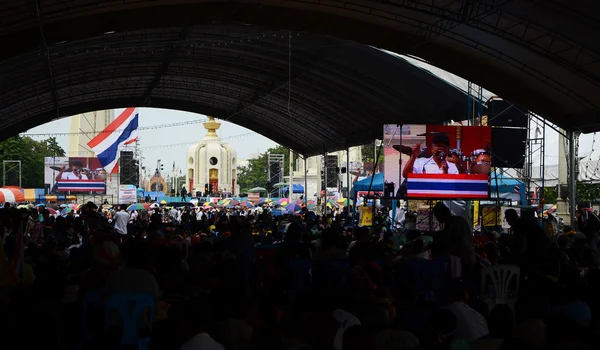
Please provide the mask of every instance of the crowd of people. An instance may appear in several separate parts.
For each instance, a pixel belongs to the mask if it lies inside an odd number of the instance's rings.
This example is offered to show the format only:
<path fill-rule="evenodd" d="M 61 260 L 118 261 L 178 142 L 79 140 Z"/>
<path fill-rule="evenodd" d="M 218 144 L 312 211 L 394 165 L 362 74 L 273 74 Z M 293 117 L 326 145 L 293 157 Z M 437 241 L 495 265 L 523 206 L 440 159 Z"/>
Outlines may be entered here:
<path fill-rule="evenodd" d="M 597 349 L 599 275 L 597 250 L 592 245 L 598 232 L 584 225 L 549 238 L 534 218 L 519 217 L 515 212 L 506 213 L 512 230 L 506 234 L 474 235 L 468 222 L 440 203 L 434 207 L 434 214 L 443 227 L 439 232 L 423 233 L 389 215 L 385 208 L 379 208 L 372 227 L 357 227 L 344 209 L 322 217 L 304 207 L 299 214 L 273 216 L 268 208 L 257 210 L 239 208 L 167 209 L 159 205 L 131 214 L 124 206 L 107 213 L 90 202 L 71 215 L 52 217 L 45 208 L 19 209 L 6 206 L 0 212 L 4 234 L 0 251 L 0 323 L 5 347 L 57 349 L 117 349 L 123 330 L 123 321 L 110 312 L 105 319 L 103 302 L 123 293 L 137 293 L 154 299 L 154 317 L 142 317 L 137 323 L 139 338 L 149 338 L 149 349 L 305 350 L 312 349 Z M 512 285 L 515 304 L 490 305 L 484 301 L 491 287 L 483 277 L 486 268 L 498 265 L 519 266 L 518 287 Z M 96 294 L 99 302 L 90 302 Z"/>

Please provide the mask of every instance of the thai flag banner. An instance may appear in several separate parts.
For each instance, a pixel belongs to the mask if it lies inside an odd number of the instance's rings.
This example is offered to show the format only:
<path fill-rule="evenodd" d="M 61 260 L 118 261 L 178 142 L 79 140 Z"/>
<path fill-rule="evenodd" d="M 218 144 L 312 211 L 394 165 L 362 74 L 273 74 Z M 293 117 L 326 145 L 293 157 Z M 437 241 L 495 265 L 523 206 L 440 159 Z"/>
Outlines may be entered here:
<path fill-rule="evenodd" d="M 485 174 L 408 174 L 407 181 L 407 197 L 412 198 L 450 199 L 484 199 L 489 197 L 489 175 Z"/>
<path fill-rule="evenodd" d="M 105 180 L 59 180 L 57 183 L 59 192 L 91 192 L 104 193 L 106 185 L 105 184 Z"/>
<path fill-rule="evenodd" d="M 102 131 L 96 136 L 88 142 L 88 146 L 95 152 L 100 162 L 107 173 L 112 174 L 117 167 L 119 146 L 132 143 L 136 141 L 138 137 L 138 114 L 135 108 L 127 108 L 112 122 Z"/>

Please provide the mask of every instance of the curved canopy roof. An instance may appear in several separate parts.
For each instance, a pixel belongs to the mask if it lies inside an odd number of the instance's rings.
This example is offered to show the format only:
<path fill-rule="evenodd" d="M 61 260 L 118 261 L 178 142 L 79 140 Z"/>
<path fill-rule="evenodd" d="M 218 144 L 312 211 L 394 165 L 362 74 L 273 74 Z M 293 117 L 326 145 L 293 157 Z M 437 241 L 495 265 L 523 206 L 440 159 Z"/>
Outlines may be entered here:
<path fill-rule="evenodd" d="M 86 40 L 54 44 L 50 51 L 52 74 L 50 82 L 44 51 L 21 55 L 6 61 L 0 68 L 0 95 L 4 97 L 1 107 L 2 128 L 11 132 L 21 131 L 57 117 L 98 109 L 128 106 L 142 106 L 178 109 L 207 114 L 241 125 L 260 133 L 305 155 L 311 155 L 369 142 L 380 135 L 383 123 L 398 123 L 403 121 L 436 123 L 462 115 L 466 110 L 467 98 L 463 93 L 427 72 L 377 49 L 324 36 L 297 32 L 273 31 L 258 28 L 226 25 L 206 25 L 109 34 Z"/>
<path fill-rule="evenodd" d="M 0 3 L 0 83 L 0 129 L 10 134 L 61 116 L 89 110 L 122 106 L 154 106 L 202 112 L 246 126 L 308 155 L 349 145 L 377 135 L 382 122 L 436 122 L 456 116 L 461 110 L 455 95 L 398 60 L 356 42 L 416 56 L 474 82 L 545 117 L 564 128 L 583 131 L 600 131 L 600 2 L 577 0 L 529 1 L 383 0 L 321 1 L 299 0 L 248 0 L 236 2 L 221 0 L 140 0 L 133 2 L 110 0 L 47 0 L 43 1 L 16 0 Z M 288 30 L 292 30 L 292 70 L 288 65 Z M 287 80 L 291 74 L 291 95 L 288 101 Z"/>

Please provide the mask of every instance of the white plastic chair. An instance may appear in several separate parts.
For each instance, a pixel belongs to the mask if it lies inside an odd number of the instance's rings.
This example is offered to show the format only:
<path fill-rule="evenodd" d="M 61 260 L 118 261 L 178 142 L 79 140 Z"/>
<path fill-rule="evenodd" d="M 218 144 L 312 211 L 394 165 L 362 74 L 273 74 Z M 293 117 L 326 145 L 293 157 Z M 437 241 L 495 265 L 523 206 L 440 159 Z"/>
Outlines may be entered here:
<path fill-rule="evenodd" d="M 514 309 L 518 296 L 520 277 L 520 268 L 515 265 L 493 265 L 486 268 L 482 271 L 481 286 L 481 294 L 483 299 L 488 305 L 490 312 L 497 304 L 507 304 L 514 311 Z M 515 283 L 511 284 L 514 279 Z"/>

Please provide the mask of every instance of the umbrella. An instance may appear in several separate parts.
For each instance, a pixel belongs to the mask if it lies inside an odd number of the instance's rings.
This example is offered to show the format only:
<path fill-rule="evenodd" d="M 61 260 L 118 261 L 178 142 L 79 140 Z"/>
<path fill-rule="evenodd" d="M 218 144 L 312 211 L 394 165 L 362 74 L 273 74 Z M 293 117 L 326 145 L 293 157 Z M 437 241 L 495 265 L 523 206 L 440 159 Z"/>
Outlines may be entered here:
<path fill-rule="evenodd" d="M 316 202 L 315 204 L 313 200 L 313 203 L 308 203 L 307 206 L 308 210 L 313 211 L 316 209 Z"/>
<path fill-rule="evenodd" d="M 149 207 L 149 205 L 140 203 L 136 203 L 131 205 L 125 210 L 129 211 L 138 210 L 147 210 Z"/>
<path fill-rule="evenodd" d="M 164 199 L 160 201 L 160 204 L 167 204 L 166 199 L 165 201 Z"/>
<path fill-rule="evenodd" d="M 257 187 L 253 188 L 247 191 L 250 192 L 267 192 L 267 190 L 265 188 L 261 187 Z"/>
<path fill-rule="evenodd" d="M 283 182 L 280 182 L 273 185 L 273 187 L 275 187 L 279 188 L 288 186 L 288 184 Z"/>
<path fill-rule="evenodd" d="M 253 204 L 250 202 L 246 200 L 242 200 L 244 201 L 240 201 L 239 204 L 240 206 L 249 208 L 253 207 Z"/>
<path fill-rule="evenodd" d="M 6 187 L 0 188 L 0 202 L 4 202 L 3 203 L 7 202 L 11 203 L 24 202 L 25 198 L 22 189 L 18 187 L 8 186 Z"/>
<path fill-rule="evenodd" d="M 206 202 L 202 205 L 205 207 L 212 207 L 212 208 L 216 207 L 215 203 L 211 202 Z"/>
<path fill-rule="evenodd" d="M 350 199 L 346 198 L 341 198 L 337 200 L 336 203 L 341 206 L 351 206 L 353 203 L 354 202 Z"/>
<path fill-rule="evenodd" d="M 51 208 L 47 208 L 47 211 L 48 209 L 50 215 L 56 215 L 57 213 L 57 211 L 56 210 Z"/>
<path fill-rule="evenodd" d="M 29 206 L 26 204 L 20 204 L 22 205 L 18 205 L 17 208 L 18 209 L 29 209 Z"/>
<path fill-rule="evenodd" d="M 296 203 L 290 203 L 284 208 L 288 211 L 293 212 L 301 211 L 302 210 L 302 206 L 300 204 Z"/>
<path fill-rule="evenodd" d="M 108 204 L 105 204 L 103 205 L 102 206 L 103 209 L 108 209 L 112 208 L 112 205 Z"/>
<path fill-rule="evenodd" d="M 224 206 L 228 204 L 229 204 L 229 199 L 222 199 L 217 202 L 218 207 L 219 206 Z"/>
<path fill-rule="evenodd" d="M 65 208 L 68 206 L 66 204 L 62 204 L 61 203 L 60 208 Z"/>
<path fill-rule="evenodd" d="M 289 199 L 287 198 L 283 198 L 279 199 L 276 203 L 276 204 L 283 206 L 287 205 L 289 203 Z"/>
<path fill-rule="evenodd" d="M 68 207 L 66 208 L 64 208 L 61 212 L 62 215 L 66 215 L 68 213 L 73 212 L 73 209 Z"/>
<path fill-rule="evenodd" d="M 36 207 L 46 206 L 46 204 L 44 203 L 39 203 L 41 204 L 37 204 Z"/>

